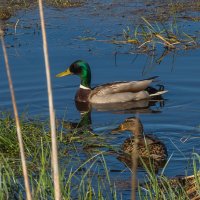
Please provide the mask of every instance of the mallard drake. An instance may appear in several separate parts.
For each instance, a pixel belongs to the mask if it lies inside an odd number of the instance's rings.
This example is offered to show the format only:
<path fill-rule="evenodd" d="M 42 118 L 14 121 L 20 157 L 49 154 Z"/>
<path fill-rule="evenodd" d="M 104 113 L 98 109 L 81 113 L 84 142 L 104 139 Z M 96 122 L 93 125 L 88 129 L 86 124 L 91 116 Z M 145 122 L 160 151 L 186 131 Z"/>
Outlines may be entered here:
<path fill-rule="evenodd" d="M 104 84 L 93 88 L 91 88 L 91 72 L 90 67 L 88 63 L 82 60 L 78 60 L 74 62 L 73 62 L 67 70 L 56 75 L 56 77 L 61 77 L 69 75 L 76 75 L 80 77 L 81 81 L 80 87 L 76 94 L 75 99 L 76 101 L 81 102 L 87 102 L 97 104 L 118 103 L 125 102 L 134 101 L 151 98 L 155 96 L 159 96 L 165 93 L 164 87 L 160 87 L 159 89 L 156 89 L 148 86 L 158 77 L 154 77 L 147 79 L 138 81 L 134 81 L 126 82 L 127 81 L 120 82 L 116 82 Z"/>
<path fill-rule="evenodd" d="M 159 166 L 164 164 L 167 158 L 167 150 L 164 144 L 154 136 L 152 135 L 144 135 L 143 125 L 139 119 L 134 117 L 130 117 L 132 118 L 127 118 L 120 126 L 112 131 L 112 133 L 114 133 L 128 130 L 132 132 L 135 136 L 136 137 L 133 136 L 125 140 L 122 146 L 122 151 L 126 154 L 131 156 L 132 152 L 136 145 L 135 138 L 137 138 L 137 152 L 140 158 L 146 163 L 150 159 L 156 162 L 159 168 Z M 125 158 L 123 155 L 123 159 Z"/>

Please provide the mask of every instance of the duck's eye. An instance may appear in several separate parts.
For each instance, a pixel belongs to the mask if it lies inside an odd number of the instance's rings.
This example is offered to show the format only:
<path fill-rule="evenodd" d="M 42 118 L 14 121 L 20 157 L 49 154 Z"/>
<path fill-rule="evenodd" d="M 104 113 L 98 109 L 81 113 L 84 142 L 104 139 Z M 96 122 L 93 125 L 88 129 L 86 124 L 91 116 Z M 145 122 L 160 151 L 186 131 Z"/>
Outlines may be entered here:
<path fill-rule="evenodd" d="M 74 65 L 70 66 L 70 71 L 75 74 L 80 74 L 82 70 L 80 66 L 76 64 L 72 64 Z"/>

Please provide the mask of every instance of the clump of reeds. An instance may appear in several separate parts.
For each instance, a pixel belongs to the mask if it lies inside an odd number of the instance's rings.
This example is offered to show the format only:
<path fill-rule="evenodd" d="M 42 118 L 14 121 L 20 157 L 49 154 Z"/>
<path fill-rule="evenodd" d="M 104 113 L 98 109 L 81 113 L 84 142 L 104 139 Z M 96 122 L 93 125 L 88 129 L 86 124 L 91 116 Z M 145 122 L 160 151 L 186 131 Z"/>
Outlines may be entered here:
<path fill-rule="evenodd" d="M 169 53 L 181 50 L 186 50 L 198 48 L 200 47 L 200 41 L 198 35 L 191 35 L 191 33 L 187 33 L 180 29 L 175 19 L 171 21 L 163 23 L 161 22 L 152 22 L 148 21 L 145 17 L 142 17 L 143 23 L 133 28 L 129 27 L 123 30 L 122 39 L 101 40 L 91 37 L 79 37 L 80 40 L 85 41 L 94 41 L 105 42 L 120 45 L 129 45 L 128 53 L 133 54 L 146 54 L 152 57 L 152 60 L 159 64 Z"/>
<path fill-rule="evenodd" d="M 129 26 L 126 31 L 124 29 L 123 34 L 125 41 L 123 42 L 132 44 L 141 52 L 147 52 L 154 51 L 161 47 L 165 48 L 169 50 L 175 49 L 177 50 L 184 49 L 193 48 L 197 47 L 197 42 L 195 37 L 191 36 L 190 35 L 183 32 L 179 32 L 177 27 L 172 25 L 171 27 L 165 27 L 164 25 L 156 23 L 150 23 L 146 18 L 142 17 L 144 24 L 136 27 L 133 33 L 131 33 Z"/>

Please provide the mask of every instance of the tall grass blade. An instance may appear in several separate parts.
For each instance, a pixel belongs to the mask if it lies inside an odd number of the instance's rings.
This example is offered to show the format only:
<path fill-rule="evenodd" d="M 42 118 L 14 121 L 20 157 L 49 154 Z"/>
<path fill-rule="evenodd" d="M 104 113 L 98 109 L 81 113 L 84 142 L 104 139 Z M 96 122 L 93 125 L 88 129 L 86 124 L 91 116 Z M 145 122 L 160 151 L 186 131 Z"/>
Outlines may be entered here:
<path fill-rule="evenodd" d="M 60 185 L 59 178 L 58 159 L 57 145 L 56 134 L 55 115 L 53 101 L 52 89 L 51 84 L 50 70 L 49 65 L 48 50 L 47 43 L 45 26 L 43 9 L 43 5 L 42 0 L 39 0 L 39 9 L 41 24 L 42 35 L 43 43 L 43 47 L 45 63 L 46 73 L 47 82 L 48 96 L 49 105 L 50 123 L 51 130 L 52 148 L 52 168 L 54 184 L 55 199 L 58 200 L 62 199 L 61 198 Z"/>
<path fill-rule="evenodd" d="M 29 182 L 27 169 L 25 155 L 23 142 L 21 130 L 19 118 L 18 114 L 18 110 L 17 108 L 15 96 L 13 84 L 9 65 L 7 53 L 3 36 L 4 33 L 3 32 L 0 27 L 0 35 L 2 46 L 4 57 L 6 70 L 8 79 L 9 85 L 12 101 L 14 113 L 16 126 L 17 130 L 17 135 L 19 144 L 21 160 L 22 164 L 23 175 L 25 184 L 26 196 L 28 200 L 30 200 L 32 199 L 31 194 Z"/>
<path fill-rule="evenodd" d="M 147 28 L 148 28 L 154 33 L 156 33 L 156 31 L 152 25 L 148 22 L 148 20 L 143 17 L 141 17 L 146 24 L 148 25 Z"/>

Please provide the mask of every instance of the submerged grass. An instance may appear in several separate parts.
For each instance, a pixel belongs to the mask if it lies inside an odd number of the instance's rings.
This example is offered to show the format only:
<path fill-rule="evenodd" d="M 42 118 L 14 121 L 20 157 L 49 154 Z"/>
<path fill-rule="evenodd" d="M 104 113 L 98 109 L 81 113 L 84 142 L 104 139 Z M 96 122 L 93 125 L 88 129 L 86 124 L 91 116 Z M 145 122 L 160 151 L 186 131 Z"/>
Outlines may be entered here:
<path fill-rule="evenodd" d="M 11 17 L 14 16 L 17 11 L 21 10 L 25 10 L 34 8 L 38 5 L 38 1 L 36 0 L 18 0 L 16 1 L 12 0 L 8 0 L 6 1 L 0 5 L 0 20 L 7 20 Z M 84 0 L 44 0 L 44 2 L 47 6 L 51 6 L 57 8 L 62 8 L 77 7 L 81 6 L 84 4 Z"/>

